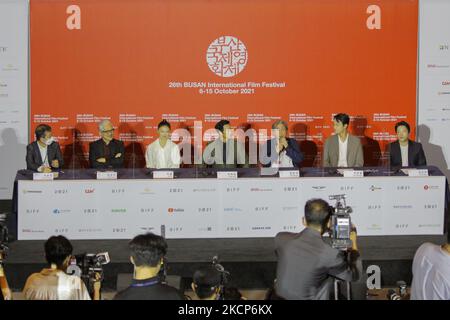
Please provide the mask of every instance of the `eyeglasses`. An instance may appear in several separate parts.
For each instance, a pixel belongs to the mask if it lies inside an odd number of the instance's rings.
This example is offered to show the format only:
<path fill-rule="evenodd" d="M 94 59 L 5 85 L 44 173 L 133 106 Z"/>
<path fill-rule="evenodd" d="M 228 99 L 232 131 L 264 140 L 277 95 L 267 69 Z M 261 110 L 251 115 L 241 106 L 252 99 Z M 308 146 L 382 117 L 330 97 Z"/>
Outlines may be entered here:
<path fill-rule="evenodd" d="M 114 129 L 101 131 L 103 133 L 110 133 L 114 132 L 115 129 L 113 128 Z"/>

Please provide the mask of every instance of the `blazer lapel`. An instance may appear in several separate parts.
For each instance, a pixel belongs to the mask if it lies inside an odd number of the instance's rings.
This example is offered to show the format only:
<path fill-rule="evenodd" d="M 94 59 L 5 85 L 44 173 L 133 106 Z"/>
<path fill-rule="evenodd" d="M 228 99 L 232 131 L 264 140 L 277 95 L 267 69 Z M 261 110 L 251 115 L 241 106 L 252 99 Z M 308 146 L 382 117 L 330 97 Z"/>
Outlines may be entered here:
<path fill-rule="evenodd" d="M 414 154 L 413 145 L 409 139 L 408 142 L 408 166 L 413 166 L 413 160 Z"/>
<path fill-rule="evenodd" d="M 34 151 L 37 158 L 39 164 L 42 165 L 43 163 L 43 159 L 42 159 L 38 143 L 39 142 L 35 141 L 33 147 L 34 147 Z"/>

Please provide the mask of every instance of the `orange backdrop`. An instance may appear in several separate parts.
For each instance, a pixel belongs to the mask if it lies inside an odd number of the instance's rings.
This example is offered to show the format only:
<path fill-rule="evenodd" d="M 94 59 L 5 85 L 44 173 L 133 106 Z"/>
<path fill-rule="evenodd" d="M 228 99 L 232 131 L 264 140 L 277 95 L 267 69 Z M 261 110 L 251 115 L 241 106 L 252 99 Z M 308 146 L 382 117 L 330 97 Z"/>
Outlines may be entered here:
<path fill-rule="evenodd" d="M 144 147 L 156 137 L 155 127 L 162 118 L 170 119 L 174 129 L 180 127 L 192 129 L 194 120 L 203 121 L 206 128 L 212 127 L 217 118 L 231 118 L 233 126 L 268 128 L 275 119 L 280 118 L 289 121 L 291 136 L 299 140 L 307 155 L 306 166 L 319 164 L 322 143 L 332 132 L 332 113 L 345 112 L 352 116 L 351 131 L 364 139 L 366 164 L 376 164 L 386 143 L 394 138 L 394 122 L 405 119 L 415 127 L 418 0 L 296 0 L 69 0 L 30 0 L 31 19 L 31 129 L 39 123 L 49 123 L 62 146 L 68 163 L 75 166 L 83 166 L 88 142 L 97 138 L 98 132 L 95 122 L 108 116 L 119 129 L 115 136 L 125 141 L 129 157 L 132 152 L 137 156 L 126 165 L 142 165 Z M 206 61 L 206 52 L 211 42 L 223 35 L 231 35 L 241 40 L 247 48 L 248 60 L 244 69 L 234 77 L 224 78 L 212 73 Z M 198 88 L 169 88 L 169 82 L 249 82 L 285 82 L 285 88 L 257 88 L 251 93 L 228 95 L 200 94 Z M 376 3 L 381 9 L 381 30 L 368 30 L 366 7 Z M 71 14 L 66 12 L 67 6 L 76 4 L 81 10 L 81 29 L 69 30 L 65 22 Z"/>

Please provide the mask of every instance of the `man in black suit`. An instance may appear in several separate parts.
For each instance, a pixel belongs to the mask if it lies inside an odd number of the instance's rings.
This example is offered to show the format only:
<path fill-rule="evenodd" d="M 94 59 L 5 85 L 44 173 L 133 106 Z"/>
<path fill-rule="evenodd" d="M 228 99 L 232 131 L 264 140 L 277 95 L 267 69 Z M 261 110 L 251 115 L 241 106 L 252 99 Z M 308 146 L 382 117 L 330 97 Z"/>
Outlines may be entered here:
<path fill-rule="evenodd" d="M 119 140 L 114 139 L 114 128 L 110 120 L 104 120 L 99 123 L 99 131 L 102 138 L 89 144 L 89 159 L 91 168 L 100 169 L 115 169 L 123 167 L 124 159 L 124 153 L 125 151 L 123 142 Z"/>
<path fill-rule="evenodd" d="M 343 252 L 333 248 L 322 239 L 322 235 L 330 228 L 330 219 L 332 210 L 326 201 L 319 199 L 311 199 L 305 205 L 305 215 L 302 221 L 306 228 L 299 233 L 282 232 L 276 235 L 275 240 L 276 252 L 278 260 L 277 267 L 277 277 L 275 287 L 275 293 L 279 298 L 293 300 L 328 300 L 332 291 L 333 277 L 347 281 L 356 281 L 361 271 L 361 263 L 356 267 L 359 255 L 356 240 L 356 228 L 351 233 L 352 246 L 349 250 L 350 259 L 348 261 Z"/>
<path fill-rule="evenodd" d="M 41 124 L 36 127 L 35 132 L 36 141 L 32 142 L 27 146 L 26 161 L 28 170 L 47 173 L 60 169 L 63 165 L 63 158 L 59 144 L 52 137 L 51 127 L 45 124 Z"/>
<path fill-rule="evenodd" d="M 390 166 L 395 167 L 407 167 L 426 166 L 427 162 L 421 143 L 416 142 L 409 139 L 410 127 L 408 123 L 404 121 L 400 121 L 395 126 L 395 130 L 397 134 L 398 140 L 389 144 L 387 150 L 390 155 Z"/>

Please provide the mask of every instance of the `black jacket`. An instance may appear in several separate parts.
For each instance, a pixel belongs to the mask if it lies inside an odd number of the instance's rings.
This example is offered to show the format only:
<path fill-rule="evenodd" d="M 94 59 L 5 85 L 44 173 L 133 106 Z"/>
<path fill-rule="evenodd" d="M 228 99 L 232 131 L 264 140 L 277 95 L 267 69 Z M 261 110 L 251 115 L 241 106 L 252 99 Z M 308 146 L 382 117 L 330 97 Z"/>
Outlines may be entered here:
<path fill-rule="evenodd" d="M 296 140 L 291 138 L 286 138 L 287 142 L 288 142 L 288 146 L 286 149 L 286 155 L 292 159 L 293 166 L 297 168 L 299 167 L 301 163 L 304 159 L 304 156 L 300 149 L 300 148 Z M 272 140 L 267 140 L 266 145 L 266 147 L 267 157 L 272 160 L 276 160 L 276 155 L 274 155 L 273 159 L 272 158 L 272 143 L 276 144 L 275 143 L 275 139 L 270 139 Z M 271 161 L 267 164 L 262 165 L 265 167 L 269 167 L 272 165 L 272 161 Z"/>
<path fill-rule="evenodd" d="M 159 281 L 157 277 L 148 279 L 140 280 L 133 279 L 131 286 L 124 290 L 118 293 L 114 298 L 114 300 L 184 300 L 184 297 L 182 293 L 176 289 L 167 285 L 163 284 Z"/>
<path fill-rule="evenodd" d="M 27 145 L 26 159 L 27 169 L 30 170 L 37 171 L 39 167 L 43 165 L 44 159 L 42 159 L 37 140 Z M 51 168 L 52 160 L 58 160 L 59 164 L 59 168 L 63 168 L 62 167 L 64 163 L 62 153 L 59 144 L 56 142 L 54 142 L 47 147 L 47 152 L 48 162 Z M 54 168 L 52 169 L 58 169 Z"/>
<path fill-rule="evenodd" d="M 123 167 L 125 150 L 123 142 L 119 140 L 114 139 L 110 141 L 110 142 L 107 146 L 103 140 L 104 139 L 100 139 L 89 144 L 89 160 L 91 168 L 100 169 L 115 169 Z M 101 163 L 96 160 L 100 158 L 106 158 L 106 163 Z M 107 151 L 107 150 L 109 150 L 109 155 Z M 116 156 L 120 154 L 117 158 Z"/>
<path fill-rule="evenodd" d="M 408 151 L 408 166 L 412 167 L 419 166 L 426 166 L 427 164 L 426 158 L 422 147 L 421 143 L 416 142 L 409 140 Z M 393 142 L 388 145 L 388 151 L 390 155 L 390 166 L 402 166 L 402 160 L 400 146 L 398 140 Z"/>

